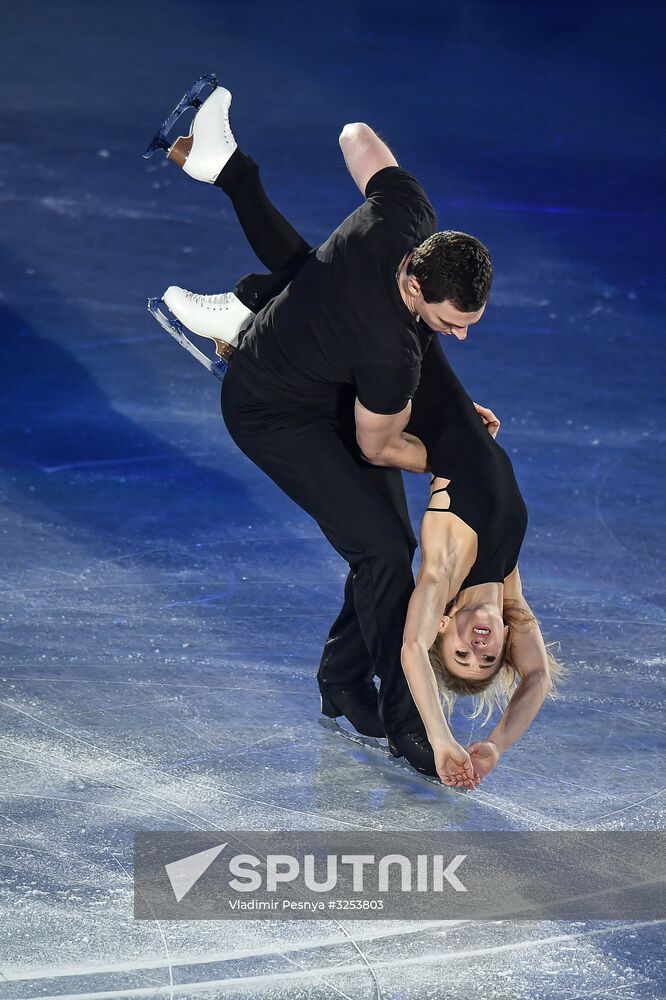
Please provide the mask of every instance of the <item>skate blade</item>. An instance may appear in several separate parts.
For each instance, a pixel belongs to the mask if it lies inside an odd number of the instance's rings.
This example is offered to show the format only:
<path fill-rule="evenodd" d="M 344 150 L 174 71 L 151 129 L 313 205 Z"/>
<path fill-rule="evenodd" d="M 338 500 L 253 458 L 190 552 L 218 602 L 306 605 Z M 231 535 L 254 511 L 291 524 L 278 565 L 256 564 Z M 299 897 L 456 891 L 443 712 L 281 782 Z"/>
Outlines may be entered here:
<path fill-rule="evenodd" d="M 330 731 L 343 736 L 343 737 L 364 747 L 368 747 L 372 749 L 385 749 L 384 744 L 381 743 L 378 738 L 365 736 L 345 729 L 339 725 L 335 719 L 324 717 L 318 720 L 319 724 Z"/>
<path fill-rule="evenodd" d="M 216 74 L 204 74 L 186 92 L 163 123 L 144 153 L 143 158 L 149 158 L 158 148 L 168 152 L 172 144 L 167 140 L 167 135 L 180 116 L 189 108 L 199 109 L 203 102 L 198 96 L 206 86 L 211 86 L 211 94 L 219 85 Z"/>
<path fill-rule="evenodd" d="M 372 737 L 366 737 L 348 730 L 340 726 L 335 720 L 327 718 L 321 718 L 317 721 L 321 727 L 338 736 L 363 748 L 380 752 L 391 766 L 406 773 L 412 777 L 436 786 L 447 791 L 466 793 L 468 789 L 461 787 L 444 785 L 439 778 L 422 774 L 401 758 L 394 757 L 390 752 L 387 745 Z"/>
<path fill-rule="evenodd" d="M 168 307 L 161 298 L 149 298 L 148 303 L 148 310 L 162 327 L 167 332 L 189 353 L 210 372 L 215 375 L 218 379 L 223 380 L 228 367 L 227 362 L 221 359 L 211 360 L 191 342 L 187 335 L 186 329 L 170 311 Z"/>

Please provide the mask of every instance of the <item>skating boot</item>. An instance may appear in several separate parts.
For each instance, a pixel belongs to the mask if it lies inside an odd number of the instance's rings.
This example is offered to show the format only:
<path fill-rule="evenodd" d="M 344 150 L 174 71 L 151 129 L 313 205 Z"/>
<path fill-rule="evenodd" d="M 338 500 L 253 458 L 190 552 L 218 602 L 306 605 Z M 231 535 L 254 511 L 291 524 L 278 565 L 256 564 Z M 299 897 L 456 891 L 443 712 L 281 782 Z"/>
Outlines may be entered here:
<path fill-rule="evenodd" d="M 223 380 L 240 335 L 251 322 L 255 314 L 244 306 L 232 292 L 209 296 L 198 295 L 176 286 L 171 286 L 162 298 L 149 298 L 148 310 L 162 327 L 187 351 L 202 365 L 219 379 Z M 192 332 L 215 342 L 217 359 L 213 360 L 197 347 L 188 336 Z"/>
<path fill-rule="evenodd" d="M 165 150 L 168 158 L 175 162 L 192 177 L 203 182 L 213 183 L 237 147 L 229 122 L 229 109 L 232 99 L 231 93 L 218 85 L 216 77 L 212 75 L 202 77 L 194 84 L 172 111 L 148 147 L 144 156 L 148 157 L 159 148 Z M 166 136 L 177 120 L 188 108 L 196 108 L 196 113 L 191 123 L 188 135 L 179 137 L 172 144 Z M 198 95 L 207 85 L 212 87 L 212 93 L 202 102 Z"/>
<path fill-rule="evenodd" d="M 209 295 L 197 294 L 177 286 L 170 286 L 163 295 L 163 302 L 184 327 L 196 335 L 213 340 L 216 345 L 217 356 L 229 360 L 233 349 L 238 345 L 239 334 L 248 326 L 255 314 L 249 309 L 231 292 Z"/>
<path fill-rule="evenodd" d="M 437 777 L 433 751 L 424 731 L 417 728 L 395 735 L 388 736 L 388 747 L 391 754 L 395 757 L 404 757 L 412 767 L 421 773 L 433 777 Z"/>
<path fill-rule="evenodd" d="M 371 677 L 352 685 L 336 685 L 324 683 L 320 686 L 322 714 L 330 718 L 335 718 L 344 715 L 360 734 L 373 737 L 385 737 L 385 731 L 378 714 L 378 695 L 376 687 Z"/>

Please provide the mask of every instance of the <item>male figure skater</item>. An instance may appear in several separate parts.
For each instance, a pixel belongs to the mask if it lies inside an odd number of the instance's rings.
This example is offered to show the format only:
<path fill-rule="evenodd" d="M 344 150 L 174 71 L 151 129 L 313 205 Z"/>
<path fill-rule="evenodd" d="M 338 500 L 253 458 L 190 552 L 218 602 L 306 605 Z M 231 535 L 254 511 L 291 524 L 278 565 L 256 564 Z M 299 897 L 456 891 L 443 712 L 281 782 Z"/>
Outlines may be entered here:
<path fill-rule="evenodd" d="M 402 634 L 413 583 L 411 564 L 416 545 L 399 470 L 426 472 L 428 460 L 422 442 L 405 433 L 423 356 L 435 331 L 462 339 L 483 314 L 492 278 L 489 253 L 477 239 L 462 233 L 435 232 L 435 212 L 421 184 L 400 167 L 385 143 L 364 123 L 345 125 L 339 140 L 347 167 L 365 200 L 319 247 L 312 250 L 268 202 L 254 162 L 238 149 L 227 117 L 232 95 L 218 87 L 198 110 L 190 134 L 168 147 L 168 155 L 194 178 L 218 185 L 230 196 L 249 241 L 272 275 L 243 278 L 234 295 L 196 296 L 174 287 L 163 297 L 176 316 L 194 332 L 233 344 L 249 315 L 262 305 L 234 353 L 222 386 L 222 412 L 228 431 L 240 449 L 318 523 L 325 536 L 349 564 L 343 606 L 328 635 L 318 673 L 324 715 L 344 715 L 365 735 L 388 736 L 391 751 L 425 773 L 435 773 L 432 751 L 400 665 Z M 265 224 L 268 207 L 273 214 L 270 226 Z M 379 697 L 372 676 L 380 677 Z"/>

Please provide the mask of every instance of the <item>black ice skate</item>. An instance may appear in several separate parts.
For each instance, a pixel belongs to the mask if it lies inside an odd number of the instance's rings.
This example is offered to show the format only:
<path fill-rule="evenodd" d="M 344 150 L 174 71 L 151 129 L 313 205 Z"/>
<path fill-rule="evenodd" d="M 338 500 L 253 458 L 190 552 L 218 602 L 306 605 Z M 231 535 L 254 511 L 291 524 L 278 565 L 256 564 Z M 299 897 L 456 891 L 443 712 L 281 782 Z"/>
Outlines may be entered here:
<path fill-rule="evenodd" d="M 228 367 L 228 361 L 233 353 L 234 348 L 227 344 L 220 344 L 217 349 L 218 354 L 222 351 L 229 352 L 215 359 L 211 359 L 192 343 L 187 334 L 189 332 L 171 312 L 162 298 L 149 298 L 148 303 L 148 310 L 165 330 L 202 365 L 219 379 L 223 380 Z"/>
<path fill-rule="evenodd" d="M 167 136 L 180 116 L 190 108 L 198 110 L 204 102 L 199 98 L 199 94 L 207 87 L 211 87 L 211 94 L 219 85 L 216 74 L 205 74 L 200 77 L 188 90 L 183 96 L 166 119 L 143 154 L 144 158 L 149 158 L 156 150 L 161 149 L 168 153 L 172 145 Z"/>
<path fill-rule="evenodd" d="M 396 758 L 404 757 L 410 765 L 422 774 L 435 778 L 439 781 L 435 765 L 433 751 L 425 732 L 417 729 L 388 737 L 388 750 Z"/>
<path fill-rule="evenodd" d="M 385 737 L 385 732 L 378 713 L 378 696 L 376 687 L 371 677 L 359 683 L 347 686 L 337 686 L 324 683 L 320 688 L 322 714 L 335 719 L 343 714 L 360 733 L 370 737 Z"/>

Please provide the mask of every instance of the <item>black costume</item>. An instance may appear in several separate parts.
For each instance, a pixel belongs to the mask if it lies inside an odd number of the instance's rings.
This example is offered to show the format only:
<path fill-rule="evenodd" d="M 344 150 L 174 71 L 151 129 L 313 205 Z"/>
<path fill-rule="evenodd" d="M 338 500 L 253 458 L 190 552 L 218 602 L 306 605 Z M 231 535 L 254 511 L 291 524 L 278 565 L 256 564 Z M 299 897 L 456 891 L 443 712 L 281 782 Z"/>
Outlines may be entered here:
<path fill-rule="evenodd" d="M 237 296 L 258 315 L 236 351 L 222 386 L 222 411 L 229 433 L 240 449 L 318 523 L 325 536 L 350 565 L 342 607 L 326 642 L 318 674 L 320 687 L 352 684 L 375 674 L 380 677 L 379 714 L 389 735 L 423 728 L 403 674 L 400 657 L 404 624 L 413 585 L 411 562 L 417 544 L 409 518 L 400 469 L 375 467 L 364 460 L 357 446 L 353 407 L 356 394 L 368 408 L 385 414 L 402 410 L 417 387 L 422 357 L 432 333 L 412 317 L 400 295 L 394 276 L 405 254 L 435 231 L 435 214 L 425 192 L 414 178 L 395 166 L 380 171 L 368 182 L 366 201 L 340 225 L 322 246 L 313 251 L 270 204 L 260 183 L 256 164 L 237 149 L 216 182 L 230 197 L 250 244 L 272 275 L 247 276 L 236 288 Z"/>
<path fill-rule="evenodd" d="M 446 489 L 450 498 L 449 512 L 455 514 L 476 532 L 478 540 L 476 561 L 459 589 L 488 582 L 503 582 L 516 566 L 527 525 L 527 511 L 516 481 L 511 461 L 505 451 L 489 434 L 471 399 L 465 391 L 444 355 L 438 338 L 434 338 L 423 363 L 419 385 L 413 400 L 411 418 L 406 430 L 421 439 L 427 449 L 431 474 L 451 480 Z M 447 511 L 430 506 L 436 517 L 444 516 Z"/>

